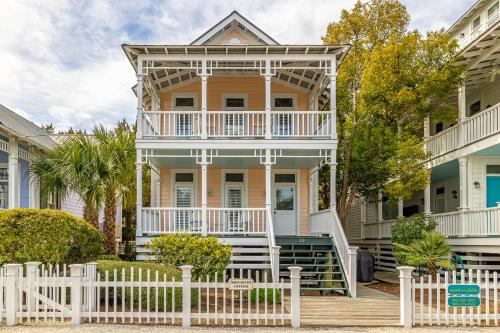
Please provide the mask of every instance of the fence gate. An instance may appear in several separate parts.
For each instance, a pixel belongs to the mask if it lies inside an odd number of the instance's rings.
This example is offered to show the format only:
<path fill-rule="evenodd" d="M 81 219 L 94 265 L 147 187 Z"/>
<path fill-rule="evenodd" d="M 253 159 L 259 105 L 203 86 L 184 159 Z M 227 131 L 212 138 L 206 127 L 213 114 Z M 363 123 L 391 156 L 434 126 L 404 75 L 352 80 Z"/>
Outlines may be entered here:
<path fill-rule="evenodd" d="M 430 275 L 412 278 L 412 267 L 397 267 L 400 272 L 400 284 L 401 324 L 407 327 L 420 326 L 499 326 L 500 319 L 498 293 L 499 280 L 498 273 L 473 269 L 438 273 L 434 276 Z"/>
<path fill-rule="evenodd" d="M 98 274 L 95 263 L 83 265 L 54 265 L 44 266 L 36 261 L 25 265 L 9 264 L 0 269 L 0 321 L 6 319 L 7 325 L 35 321 L 58 321 L 71 320 L 73 324 L 87 323 L 154 324 L 171 324 L 186 327 L 193 325 L 210 325 L 253 326 L 270 325 L 300 327 L 300 267 L 290 267 L 291 275 L 290 281 L 274 283 L 266 273 L 259 277 L 259 272 L 247 270 L 232 271 L 228 274 L 208 276 L 204 279 L 193 280 L 191 274 L 192 266 L 182 266 L 182 279 L 177 281 L 160 274 L 156 271 L 138 269 L 105 271 Z"/>

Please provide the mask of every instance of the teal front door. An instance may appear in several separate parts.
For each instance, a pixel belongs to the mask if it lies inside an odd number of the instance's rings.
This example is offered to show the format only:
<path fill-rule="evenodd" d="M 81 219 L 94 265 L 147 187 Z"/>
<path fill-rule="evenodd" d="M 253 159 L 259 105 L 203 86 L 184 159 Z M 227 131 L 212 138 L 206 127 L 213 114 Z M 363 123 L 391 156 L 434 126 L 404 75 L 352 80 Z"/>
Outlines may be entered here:
<path fill-rule="evenodd" d="M 497 202 L 500 202 L 500 175 L 498 176 L 494 175 L 496 176 L 487 176 L 486 186 L 487 194 L 487 207 L 495 207 L 497 206 Z"/>

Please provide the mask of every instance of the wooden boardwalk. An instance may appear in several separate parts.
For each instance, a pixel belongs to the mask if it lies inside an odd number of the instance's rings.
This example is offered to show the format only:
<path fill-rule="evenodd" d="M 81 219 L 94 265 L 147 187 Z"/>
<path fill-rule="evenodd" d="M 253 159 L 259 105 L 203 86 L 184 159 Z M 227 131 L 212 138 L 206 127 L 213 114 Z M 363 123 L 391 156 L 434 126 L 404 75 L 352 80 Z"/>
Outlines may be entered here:
<path fill-rule="evenodd" d="M 358 298 L 351 298 L 340 296 L 326 296 L 322 297 L 310 296 L 301 296 L 301 327 L 314 326 L 331 326 L 335 327 L 350 326 L 399 326 L 399 298 L 392 295 L 368 288 L 358 284 Z"/>

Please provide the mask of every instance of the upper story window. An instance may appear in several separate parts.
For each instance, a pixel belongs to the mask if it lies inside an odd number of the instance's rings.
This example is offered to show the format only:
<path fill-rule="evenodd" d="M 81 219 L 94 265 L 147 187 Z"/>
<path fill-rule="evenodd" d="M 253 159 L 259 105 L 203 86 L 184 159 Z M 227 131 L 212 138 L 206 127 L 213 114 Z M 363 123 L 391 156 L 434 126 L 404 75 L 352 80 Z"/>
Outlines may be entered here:
<path fill-rule="evenodd" d="M 291 108 L 294 106 L 293 103 L 293 98 L 276 98 L 275 97 L 274 102 L 276 108 L 282 107 Z"/>
<path fill-rule="evenodd" d="M 244 98 L 226 98 L 226 108 L 243 108 L 245 107 Z"/>
<path fill-rule="evenodd" d="M 190 97 L 176 97 L 175 102 L 175 106 L 178 107 L 194 107 L 194 98 Z"/>
<path fill-rule="evenodd" d="M 481 22 L 481 19 L 479 15 L 477 18 L 472 21 L 472 31 L 476 31 L 480 26 Z"/>
<path fill-rule="evenodd" d="M 244 181 L 244 174 L 242 173 L 226 173 L 225 176 L 225 180 L 226 182 L 235 183 L 243 183 Z"/>
<path fill-rule="evenodd" d="M 495 4 L 488 9 L 488 20 L 489 20 L 495 17 L 498 17 L 499 7 L 499 2 L 496 2 Z"/>
<path fill-rule="evenodd" d="M 477 101 L 473 103 L 469 106 L 469 116 L 471 116 L 479 112 L 480 112 L 481 108 L 481 103 L 479 99 L 478 101 Z"/>
<path fill-rule="evenodd" d="M 189 183 L 193 183 L 194 179 L 194 177 L 193 173 L 176 173 L 175 176 L 175 182 Z"/>

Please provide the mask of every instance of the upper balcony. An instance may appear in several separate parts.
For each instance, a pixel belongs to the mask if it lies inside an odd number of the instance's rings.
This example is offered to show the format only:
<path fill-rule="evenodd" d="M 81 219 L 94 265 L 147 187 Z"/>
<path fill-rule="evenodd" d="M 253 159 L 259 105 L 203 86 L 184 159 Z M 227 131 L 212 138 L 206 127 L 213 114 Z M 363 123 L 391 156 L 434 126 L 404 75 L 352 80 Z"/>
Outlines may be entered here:
<path fill-rule="evenodd" d="M 203 113 L 199 111 L 143 111 L 142 116 L 142 133 L 143 139 L 163 139 L 167 140 L 186 139 L 294 139 L 331 139 L 331 112 L 315 111 L 271 111 L 267 123 L 265 111 L 206 111 L 206 123 L 204 127 Z"/>

